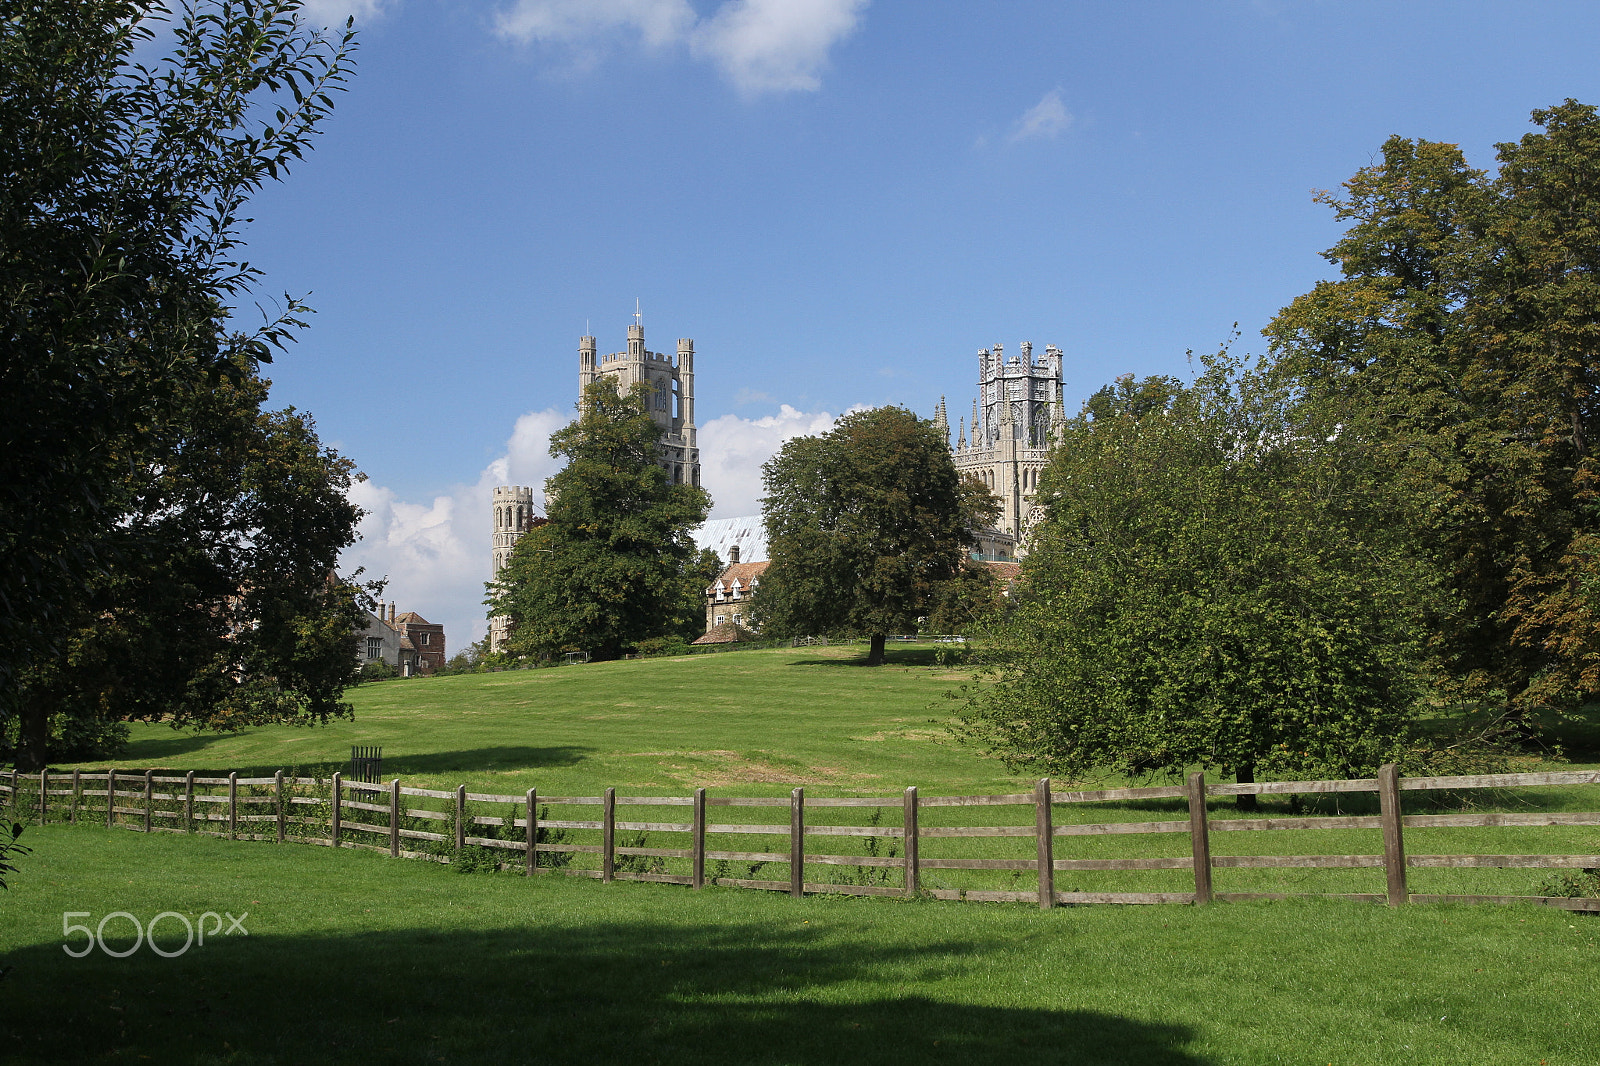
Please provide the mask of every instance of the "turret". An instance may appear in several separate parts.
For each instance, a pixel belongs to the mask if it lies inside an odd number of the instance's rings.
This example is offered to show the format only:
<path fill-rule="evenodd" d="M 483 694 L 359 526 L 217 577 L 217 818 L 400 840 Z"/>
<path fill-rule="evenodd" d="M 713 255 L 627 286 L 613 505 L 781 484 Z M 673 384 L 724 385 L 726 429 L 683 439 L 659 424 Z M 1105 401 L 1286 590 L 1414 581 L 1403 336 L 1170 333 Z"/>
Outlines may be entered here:
<path fill-rule="evenodd" d="M 696 448 L 696 438 L 694 404 L 694 341 L 689 338 L 679 338 L 677 346 L 677 352 L 681 430 L 686 439 L 687 447 Z"/>
<path fill-rule="evenodd" d="M 584 388 L 595 380 L 597 376 L 596 359 L 596 340 L 594 336 L 585 335 L 581 337 L 579 350 L 580 360 L 580 397 Z"/>
<path fill-rule="evenodd" d="M 941 436 L 947 448 L 949 447 L 949 430 L 947 417 L 945 397 L 942 396 L 936 408 L 934 419 L 934 426 Z"/>
<path fill-rule="evenodd" d="M 642 325 L 634 324 L 627 327 L 628 343 L 628 354 L 630 359 L 642 361 L 645 357 L 644 336 Z"/>

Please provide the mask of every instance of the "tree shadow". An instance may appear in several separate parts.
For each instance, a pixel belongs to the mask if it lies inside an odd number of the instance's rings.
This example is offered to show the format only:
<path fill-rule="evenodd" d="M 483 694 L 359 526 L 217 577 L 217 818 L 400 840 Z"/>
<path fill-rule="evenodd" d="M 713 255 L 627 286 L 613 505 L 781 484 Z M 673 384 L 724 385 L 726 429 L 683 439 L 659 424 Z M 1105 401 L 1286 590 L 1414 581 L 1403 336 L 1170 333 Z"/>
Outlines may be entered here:
<path fill-rule="evenodd" d="M 203 750 L 215 743 L 248 735 L 248 732 L 236 733 L 220 733 L 216 732 L 196 733 L 174 731 L 168 737 L 148 737 L 130 741 L 123 753 L 116 757 L 117 763 L 158 766 L 175 757 L 189 755 Z"/>
<path fill-rule="evenodd" d="M 891 646 L 886 648 L 884 666 L 931 666 L 938 665 L 937 656 L 940 649 L 926 648 L 895 648 Z M 808 659 L 791 661 L 788 665 L 793 666 L 864 667 L 869 665 L 867 661 L 868 651 L 864 646 L 859 655 L 851 658 Z"/>
<path fill-rule="evenodd" d="M 620 921 L 572 923 L 534 899 L 535 925 L 485 930 L 405 929 L 368 934 L 281 936 L 252 933 L 166 960 L 142 948 L 127 959 L 65 958 L 58 944 L 29 947 L 7 958 L 16 969 L 0 1024 L 10 1062 L 57 1062 L 122 1057 L 234 1063 L 435 1062 L 794 1064 L 951 1061 L 980 1066 L 1038 1063 L 1206 1066 L 1184 1048 L 1197 1036 L 1189 1026 L 1146 1023 L 1107 1012 L 967 1005 L 941 988 L 998 963 L 1005 945 L 974 940 L 888 944 L 840 940 L 806 929 Z"/>
<path fill-rule="evenodd" d="M 454 751 L 385 755 L 383 761 L 384 777 L 403 777 L 409 774 L 468 773 L 485 771 L 571 767 L 581 762 L 597 749 L 585 746 L 561 745 L 546 747 L 520 746 L 502 746 Z"/>

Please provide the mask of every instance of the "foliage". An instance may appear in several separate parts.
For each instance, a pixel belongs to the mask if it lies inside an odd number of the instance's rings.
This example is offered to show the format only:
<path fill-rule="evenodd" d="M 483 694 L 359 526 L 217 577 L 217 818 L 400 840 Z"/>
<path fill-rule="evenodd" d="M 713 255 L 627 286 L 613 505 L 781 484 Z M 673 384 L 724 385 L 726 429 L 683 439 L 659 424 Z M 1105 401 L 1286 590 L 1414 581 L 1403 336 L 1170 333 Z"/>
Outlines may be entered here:
<path fill-rule="evenodd" d="M 4 876 L 17 872 L 18 868 L 14 863 L 13 859 L 29 853 L 31 849 L 19 842 L 24 829 L 21 823 L 13 822 L 9 828 L 10 840 L 0 840 L 0 889 L 10 888 Z"/>
<path fill-rule="evenodd" d="M 255 422 L 265 387 L 254 372 L 299 324 L 304 308 L 292 299 L 252 332 L 236 333 L 235 306 L 261 276 L 239 258 L 241 211 L 252 194 L 302 156 L 348 72 L 352 36 L 328 40 L 297 25 L 298 0 L 195 0 L 174 19 L 154 0 L 0 0 L 0 170 L 0 430 L 0 731 L 22 745 L 22 764 L 37 767 L 74 728 L 60 723 L 93 705 L 92 687 L 134 704 L 136 714 L 156 713 L 158 695 L 134 689 L 157 673 L 162 694 L 178 690 L 192 667 L 200 690 L 215 690 L 232 668 L 249 667 L 218 720 L 225 724 L 283 715 L 325 717 L 349 672 L 348 655 L 330 675 L 332 610 L 320 599 L 333 554 L 325 553 L 314 577 L 292 560 L 260 590 L 244 584 L 269 572 L 238 561 L 251 553 L 263 560 L 306 524 L 314 536 L 345 519 L 324 507 L 322 489 L 349 475 L 337 458 L 322 452 L 307 495 L 294 480 L 223 489 L 229 500 L 210 507 L 207 450 L 221 452 L 218 470 L 290 477 L 305 472 L 310 423 L 290 413 Z M 261 608 L 248 651 L 232 656 L 212 651 L 184 663 L 207 612 L 224 610 L 231 595 Z M 129 613 L 143 595 L 148 617 L 177 604 L 178 641 Z M 212 523 L 232 505 L 235 516 L 284 509 L 271 528 Z M 89 735 L 113 733 L 122 708 L 96 708 Z M 136 64 L 133 55 L 171 29 L 170 54 Z M 224 535 L 221 546 L 173 540 L 204 532 Z M 64 678 L 69 662 L 96 675 L 88 685 Z M 203 692 L 184 697 L 183 717 L 198 715 Z M 89 634 L 108 612 L 112 636 Z M 264 534 L 273 542 L 254 549 L 245 542 Z"/>
<path fill-rule="evenodd" d="M 1447 577 L 1454 595 L 1432 622 L 1450 689 L 1463 700 L 1502 693 L 1525 727 L 1540 709 L 1573 707 L 1600 692 L 1600 515 L 1596 509 L 1597 349 L 1600 333 L 1600 121 L 1593 107 L 1570 101 L 1532 114 L 1539 131 L 1498 147 L 1498 173 L 1470 169 L 1457 146 L 1395 137 L 1383 144 L 1381 160 L 1357 172 L 1341 194 L 1319 195 L 1351 227 L 1325 257 L 1340 267 L 1341 279 L 1321 283 L 1281 311 L 1267 331 L 1283 373 L 1368 441 L 1383 473 L 1409 500 L 1406 525 Z"/>
<path fill-rule="evenodd" d="M 1004 606 L 1003 587 L 991 568 L 979 562 L 964 560 L 957 574 L 950 580 L 936 584 L 924 631 L 939 634 L 963 634 L 976 627 L 981 627 L 996 619 Z"/>
<path fill-rule="evenodd" d="M 1409 555 L 1404 539 L 1387 533 L 1383 493 L 1359 440 L 1305 419 L 1293 396 L 1223 353 L 1208 359 L 1195 385 L 1175 392 L 1158 382 L 1168 401 L 1121 412 L 1086 413 L 1070 423 L 1041 481 L 1040 501 L 1046 510 L 1016 594 L 1021 601 L 983 654 L 993 682 L 967 689 L 962 728 L 1012 765 L 1072 778 L 1108 768 L 1128 775 L 1209 765 L 1253 781 L 1256 772 L 1326 777 L 1360 776 L 1388 758 L 1405 735 L 1420 693 L 1423 644 L 1418 602 L 1429 586 L 1428 571 Z"/>
<path fill-rule="evenodd" d="M 399 677 L 399 671 L 395 666 L 381 659 L 366 661 L 359 670 L 357 680 L 364 683 L 381 681 L 393 679 Z"/>
<path fill-rule="evenodd" d="M 793 438 L 763 467 L 766 495 L 763 504 L 771 560 L 753 604 L 752 616 L 764 634 L 787 636 L 849 631 L 871 636 L 869 664 L 882 663 L 887 633 L 913 630 L 935 605 L 941 584 L 958 578 L 971 538 L 964 521 L 976 505 L 970 492 L 963 491 L 945 441 L 931 423 L 902 408 L 886 407 L 844 415 L 829 434 Z"/>
<path fill-rule="evenodd" d="M 567 466 L 547 481 L 548 521 L 523 534 L 497 581 L 489 585 L 491 614 L 512 619 L 505 650 L 516 656 L 547 658 L 569 650 L 588 651 L 595 660 L 615 659 L 639 641 L 683 631 L 686 614 L 703 621 L 704 553 L 697 552 L 689 532 L 706 518 L 710 497 L 699 487 L 671 483 L 658 462 L 656 448 L 661 429 L 647 411 L 648 392 L 642 384 L 622 396 L 614 378 L 607 375 L 585 387 L 578 419 L 551 436 L 550 454 L 568 458 Z M 695 608 L 691 615 L 685 605 L 692 592 Z"/>

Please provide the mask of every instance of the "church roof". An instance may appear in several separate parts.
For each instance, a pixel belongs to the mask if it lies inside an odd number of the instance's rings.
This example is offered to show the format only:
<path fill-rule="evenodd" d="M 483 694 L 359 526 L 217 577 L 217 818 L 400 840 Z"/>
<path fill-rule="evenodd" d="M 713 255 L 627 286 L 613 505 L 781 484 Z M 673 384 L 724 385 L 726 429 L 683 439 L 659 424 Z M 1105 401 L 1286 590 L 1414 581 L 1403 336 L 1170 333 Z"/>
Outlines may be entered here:
<path fill-rule="evenodd" d="M 760 515 L 708 520 L 693 531 L 692 535 L 699 548 L 712 548 L 725 563 L 731 558 L 731 548 L 736 545 L 740 548 L 740 560 L 741 564 L 768 560 L 768 546 L 765 525 Z"/>

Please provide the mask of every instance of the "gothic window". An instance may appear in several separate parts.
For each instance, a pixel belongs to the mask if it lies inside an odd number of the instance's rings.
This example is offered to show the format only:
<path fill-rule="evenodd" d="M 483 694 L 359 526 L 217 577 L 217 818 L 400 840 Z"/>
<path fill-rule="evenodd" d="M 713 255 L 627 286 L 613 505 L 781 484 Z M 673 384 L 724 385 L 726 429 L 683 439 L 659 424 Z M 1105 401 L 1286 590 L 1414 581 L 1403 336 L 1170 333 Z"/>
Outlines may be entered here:
<path fill-rule="evenodd" d="M 668 383 L 663 379 L 658 379 L 655 384 L 654 406 L 657 411 L 669 411 L 669 404 Z"/>

